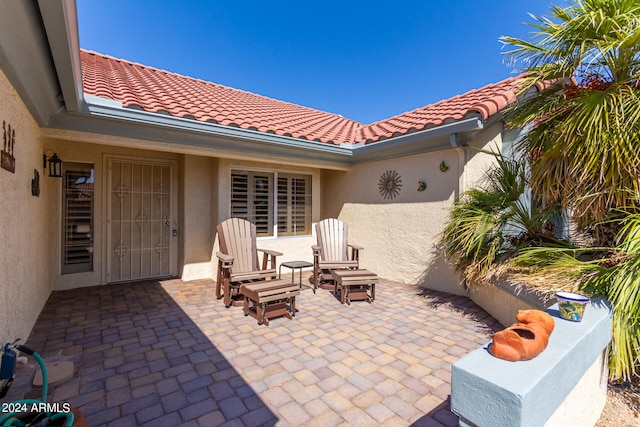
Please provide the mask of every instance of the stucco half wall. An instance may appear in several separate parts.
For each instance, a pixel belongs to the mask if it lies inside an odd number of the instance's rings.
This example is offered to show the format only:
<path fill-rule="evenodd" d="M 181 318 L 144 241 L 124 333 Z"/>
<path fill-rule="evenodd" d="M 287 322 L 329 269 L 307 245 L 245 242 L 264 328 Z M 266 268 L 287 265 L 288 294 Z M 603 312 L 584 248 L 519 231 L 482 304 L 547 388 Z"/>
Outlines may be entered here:
<path fill-rule="evenodd" d="M 15 134 L 13 153 L 15 160 L 15 173 L 0 168 L 0 192 L 2 199 L 0 206 L 0 234 L 2 238 L 0 245 L 0 337 L 0 344 L 19 338 L 26 340 L 40 312 L 51 292 L 51 277 L 50 273 L 52 238 L 51 228 L 55 227 L 57 223 L 51 212 L 51 196 L 53 188 L 58 183 L 55 178 L 49 178 L 43 168 L 43 147 L 38 126 L 3 72 L 0 70 L 0 94 L 2 98 L 0 105 L 0 118 L 7 131 L 9 125 Z M 36 171 L 39 175 L 40 196 L 32 195 L 31 188 Z M 2 150 L 10 151 L 3 145 Z"/>

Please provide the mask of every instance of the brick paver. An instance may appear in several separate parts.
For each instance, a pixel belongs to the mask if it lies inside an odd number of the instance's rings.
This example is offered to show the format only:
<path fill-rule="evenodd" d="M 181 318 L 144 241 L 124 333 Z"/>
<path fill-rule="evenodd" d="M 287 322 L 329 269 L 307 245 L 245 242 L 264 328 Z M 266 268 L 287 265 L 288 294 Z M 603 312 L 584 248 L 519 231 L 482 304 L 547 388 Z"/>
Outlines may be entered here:
<path fill-rule="evenodd" d="M 319 289 L 315 295 L 306 287 L 296 301 L 297 313 L 293 320 L 272 318 L 269 327 L 261 326 L 238 307 L 226 308 L 214 296 L 214 282 L 206 280 L 188 282 L 169 280 L 121 284 L 53 292 L 26 343 L 49 361 L 72 360 L 77 368 L 75 378 L 49 389 L 50 402 L 67 402 L 79 408 L 92 426 L 163 425 L 278 425 L 397 425 L 456 426 L 458 420 L 449 409 L 451 363 L 489 340 L 490 334 L 502 326 L 467 298 L 429 291 L 384 279 L 377 285 L 375 303 L 357 302 L 343 306 L 329 290 Z M 9 397 L 36 394 L 25 381 L 16 381 Z M 32 375 L 33 367 L 21 368 L 16 375 Z"/>

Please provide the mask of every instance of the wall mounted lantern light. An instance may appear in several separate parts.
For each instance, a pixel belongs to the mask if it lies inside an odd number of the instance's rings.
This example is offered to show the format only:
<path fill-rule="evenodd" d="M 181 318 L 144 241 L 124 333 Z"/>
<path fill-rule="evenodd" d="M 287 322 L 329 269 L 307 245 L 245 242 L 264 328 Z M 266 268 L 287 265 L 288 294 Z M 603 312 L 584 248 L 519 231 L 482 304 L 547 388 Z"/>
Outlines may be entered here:
<path fill-rule="evenodd" d="M 62 161 L 54 151 L 50 157 L 47 157 L 47 154 L 43 154 L 43 168 L 46 169 L 48 163 L 49 175 L 51 177 L 62 177 Z"/>

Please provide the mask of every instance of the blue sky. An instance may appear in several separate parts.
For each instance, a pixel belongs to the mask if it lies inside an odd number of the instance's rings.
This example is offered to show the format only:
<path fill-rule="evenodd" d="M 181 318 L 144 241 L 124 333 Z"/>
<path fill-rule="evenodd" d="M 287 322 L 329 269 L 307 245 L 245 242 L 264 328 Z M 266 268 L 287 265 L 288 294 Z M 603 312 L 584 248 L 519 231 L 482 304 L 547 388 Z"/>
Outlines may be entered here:
<path fill-rule="evenodd" d="M 515 71 L 505 64 L 502 46 L 498 39 L 502 35 L 525 37 L 532 29 L 523 23 L 532 21 L 528 14 L 547 15 L 551 4 L 544 0 L 348 1 L 324 0 L 320 2 L 294 0 L 278 1 L 77 0 L 80 41 L 80 47 L 158 68 L 341 115 L 365 124 L 384 119 L 513 76 Z"/>

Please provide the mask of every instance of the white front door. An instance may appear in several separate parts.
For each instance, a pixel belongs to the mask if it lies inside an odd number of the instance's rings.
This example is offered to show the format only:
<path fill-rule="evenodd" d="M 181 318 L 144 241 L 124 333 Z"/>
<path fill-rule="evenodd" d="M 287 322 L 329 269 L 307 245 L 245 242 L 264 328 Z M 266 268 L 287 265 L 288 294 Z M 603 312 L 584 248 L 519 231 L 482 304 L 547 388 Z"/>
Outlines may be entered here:
<path fill-rule="evenodd" d="M 107 264 L 107 282 L 118 282 L 172 276 L 177 275 L 177 230 L 175 214 L 177 205 L 174 187 L 174 166 L 168 163 L 110 158 L 108 162 L 108 182 L 107 243 L 108 247 Z"/>

